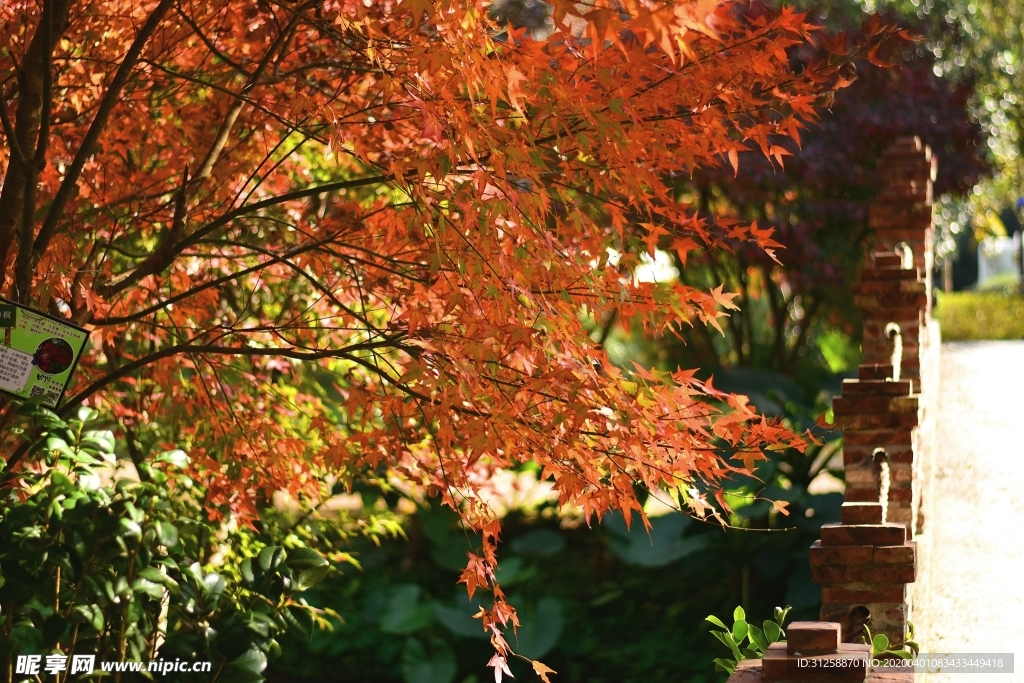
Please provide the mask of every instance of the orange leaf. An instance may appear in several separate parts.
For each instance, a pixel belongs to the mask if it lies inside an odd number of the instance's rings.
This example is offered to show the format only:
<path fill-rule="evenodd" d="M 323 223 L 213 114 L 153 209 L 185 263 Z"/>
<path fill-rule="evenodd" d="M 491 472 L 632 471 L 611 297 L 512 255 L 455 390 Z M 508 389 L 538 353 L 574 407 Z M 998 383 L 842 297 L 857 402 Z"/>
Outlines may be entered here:
<path fill-rule="evenodd" d="M 548 677 L 548 674 L 554 674 L 558 673 L 539 661 L 532 661 L 533 668 L 537 675 L 546 683 L 552 683 Z"/>

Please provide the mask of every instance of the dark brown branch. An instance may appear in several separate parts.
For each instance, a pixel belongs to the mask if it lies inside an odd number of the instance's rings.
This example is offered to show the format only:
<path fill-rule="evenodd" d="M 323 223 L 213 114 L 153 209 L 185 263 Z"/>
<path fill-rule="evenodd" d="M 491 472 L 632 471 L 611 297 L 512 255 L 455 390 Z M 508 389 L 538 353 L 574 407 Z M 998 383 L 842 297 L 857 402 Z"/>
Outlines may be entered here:
<path fill-rule="evenodd" d="M 318 186 L 305 188 L 266 199 L 231 210 L 196 231 L 176 244 L 170 246 L 166 253 L 171 263 L 184 250 L 197 244 L 210 234 L 239 218 L 266 208 L 330 191 L 341 189 L 351 189 L 388 182 L 395 178 L 390 175 L 378 175 L 364 178 L 327 183 Z M 155 274 L 163 270 L 162 268 L 138 276 L 134 273 L 117 281 L 116 285 L 111 285 L 103 290 L 109 297 L 136 283 L 146 275 Z"/>
<path fill-rule="evenodd" d="M 265 348 L 241 346 L 237 347 L 183 343 L 159 350 L 124 365 L 93 383 L 66 401 L 57 413 L 62 416 L 66 416 L 86 399 L 101 389 L 124 377 L 146 366 L 163 359 L 178 355 L 194 353 L 201 354 L 258 357 L 284 357 L 297 360 L 312 361 L 330 358 L 343 358 L 363 365 L 362 359 L 351 354 L 360 351 L 369 351 L 381 348 L 391 348 L 402 349 L 401 342 L 405 333 L 398 333 L 382 340 L 362 342 L 339 349 L 325 349 L 317 351 L 299 351 L 293 348 Z M 9 462 L 8 469 L 14 465 Z"/>
<path fill-rule="evenodd" d="M 134 322 L 207 289 L 217 286 L 259 271 L 276 263 L 286 262 L 290 258 L 301 254 L 317 247 L 333 238 L 332 236 L 320 241 L 298 247 L 280 255 L 274 255 L 269 259 L 254 266 L 212 280 L 158 302 L 140 311 L 129 315 L 108 317 L 92 320 L 92 324 L 98 326 L 108 326 Z"/>
<path fill-rule="evenodd" d="M 174 2 L 174 0 L 161 0 L 140 29 L 138 34 L 126 53 L 71 164 L 66 169 L 64 179 L 55 195 L 41 229 L 33 244 L 32 249 L 35 261 L 45 252 L 69 201 L 77 188 L 78 180 L 94 147 L 107 124 L 114 107 L 120 101 L 121 93 L 145 46 Z"/>

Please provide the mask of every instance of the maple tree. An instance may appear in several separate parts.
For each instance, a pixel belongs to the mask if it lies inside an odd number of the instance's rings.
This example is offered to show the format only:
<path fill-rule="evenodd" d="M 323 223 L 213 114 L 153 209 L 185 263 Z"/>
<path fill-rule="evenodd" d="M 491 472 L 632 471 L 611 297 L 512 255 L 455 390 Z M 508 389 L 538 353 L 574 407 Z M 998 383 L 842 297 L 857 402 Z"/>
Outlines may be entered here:
<path fill-rule="evenodd" d="M 705 249 L 732 249 L 727 239 L 774 249 L 772 230 L 736 220 L 708 221 L 673 190 L 671 179 L 761 154 L 781 166 L 823 97 L 848 83 L 842 70 L 857 54 L 873 54 L 895 31 L 874 21 L 862 42 L 822 36 L 824 50 L 794 70 L 788 51 L 811 39 L 813 27 L 794 10 L 754 11 L 733 1 L 553 3 L 551 35 L 541 40 L 490 19 L 485 2 L 363 2 L 42 0 L 0 6 L 0 113 L 3 125 L 0 256 L 6 295 L 91 329 L 91 346 L 59 412 L 65 416 L 85 402 L 115 420 L 136 460 L 151 442 L 183 444 L 212 511 L 250 522 L 274 490 L 317 501 L 338 485 L 377 475 L 446 501 L 483 539 L 462 577 L 470 593 L 484 588 L 493 599 L 480 615 L 496 649 L 496 672 L 511 652 L 502 631 L 517 620 L 494 577 L 500 523 L 478 493 L 493 471 L 532 461 L 587 518 L 614 509 L 642 514 L 633 487 L 672 490 L 701 517 L 716 506 L 704 496 L 732 472 L 751 472 L 765 449 L 801 446 L 801 438 L 687 371 L 614 368 L 592 336 L 591 322 L 615 318 L 658 336 L 682 324 L 716 327 L 734 298 L 722 288 L 641 282 L 632 276 L 643 255 L 661 247 L 686 256 Z M 7 432 L 5 481 L 30 466 L 30 436 Z"/>

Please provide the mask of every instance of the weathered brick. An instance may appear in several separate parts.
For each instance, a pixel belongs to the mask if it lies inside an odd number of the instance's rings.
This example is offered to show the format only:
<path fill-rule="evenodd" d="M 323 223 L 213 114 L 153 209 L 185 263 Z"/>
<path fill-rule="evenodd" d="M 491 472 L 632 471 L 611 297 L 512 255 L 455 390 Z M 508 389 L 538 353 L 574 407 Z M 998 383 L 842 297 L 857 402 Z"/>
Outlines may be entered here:
<path fill-rule="evenodd" d="M 874 559 L 875 548 L 869 545 L 859 546 L 823 546 L 820 541 L 816 541 L 809 549 L 809 558 L 811 566 L 857 565 L 871 563 Z"/>
<path fill-rule="evenodd" d="M 810 570 L 811 580 L 815 583 L 824 586 L 844 585 L 854 583 L 854 581 L 851 577 L 851 568 L 847 566 L 812 566 Z"/>
<path fill-rule="evenodd" d="M 913 463 L 914 459 L 914 452 L 912 448 L 905 448 L 896 447 L 894 448 L 886 447 L 886 458 L 889 463 L 891 468 L 893 464 L 908 463 Z"/>
<path fill-rule="evenodd" d="M 924 309 L 927 303 L 927 296 L 924 289 L 926 283 L 905 283 L 909 288 L 911 284 L 920 291 L 914 292 L 907 292 L 889 287 L 883 287 L 875 283 L 862 283 L 855 287 L 853 301 L 855 306 L 867 310 L 884 311 L 884 315 L 888 315 L 892 321 L 897 322 L 904 320 L 914 320 L 914 311 L 919 312 Z M 857 291 L 855 290 L 871 289 L 880 291 Z"/>
<path fill-rule="evenodd" d="M 821 528 L 821 542 L 823 546 L 836 545 L 871 545 L 882 546 L 901 545 L 906 542 L 906 528 L 900 525 L 891 524 L 863 525 L 824 524 Z"/>
<path fill-rule="evenodd" d="M 908 486 L 912 483 L 914 474 L 912 465 L 908 463 L 889 463 L 890 485 L 901 486 Z"/>
<path fill-rule="evenodd" d="M 792 622 L 786 627 L 787 643 L 786 651 L 790 654 L 799 653 L 803 655 L 811 655 L 833 653 L 838 652 L 841 640 L 840 624 L 833 622 Z"/>
<path fill-rule="evenodd" d="M 844 415 L 835 416 L 836 427 L 845 431 L 853 429 L 871 430 L 890 429 L 911 429 L 919 424 L 920 418 L 916 412 L 907 412 L 895 413 L 887 411 L 878 413 L 864 413 L 850 416 Z"/>
<path fill-rule="evenodd" d="M 785 643 L 777 643 L 770 646 L 762 660 L 762 679 L 769 682 L 774 681 L 799 682 L 808 681 L 820 682 L 829 681 L 862 681 L 866 678 L 868 662 L 870 658 L 870 646 L 849 644 L 841 644 L 839 652 L 827 654 L 811 655 L 807 657 L 798 657 L 787 652 Z M 839 659 L 850 660 L 846 665 L 829 665 L 811 664 L 805 661 L 801 664 L 800 659 L 827 660 L 835 660 Z"/>
<path fill-rule="evenodd" d="M 853 605 L 867 605 L 871 603 L 898 603 L 906 600 L 906 584 L 887 585 L 845 586 L 838 585 L 822 587 L 822 602 Z"/>
<path fill-rule="evenodd" d="M 884 268 L 902 268 L 903 259 L 901 255 L 894 252 L 881 252 L 873 255 L 874 266 L 879 269 Z"/>
<path fill-rule="evenodd" d="M 868 395 L 905 396 L 913 394 L 912 382 L 908 380 L 893 381 L 885 380 L 873 380 L 845 379 L 842 383 L 842 392 L 844 396 Z"/>
<path fill-rule="evenodd" d="M 849 577 L 848 582 L 862 584 L 883 584 L 887 585 L 905 583 L 914 583 L 916 579 L 916 569 L 914 565 L 876 565 L 872 564 L 845 568 Z"/>
<path fill-rule="evenodd" d="M 916 561 L 916 543 L 912 542 L 908 542 L 900 546 L 886 546 L 874 548 L 873 559 L 876 564 L 893 565 L 914 564 Z"/>
<path fill-rule="evenodd" d="M 844 432 L 844 444 L 857 445 L 865 445 L 877 447 L 884 447 L 892 445 L 909 445 L 913 442 L 911 428 L 895 430 L 868 430 L 860 429 Z"/>
<path fill-rule="evenodd" d="M 873 281 L 884 282 L 903 281 L 907 280 L 914 281 L 919 279 L 923 281 L 923 274 L 916 268 L 911 269 L 875 268 L 862 268 L 859 273 L 860 281 Z"/>
<path fill-rule="evenodd" d="M 918 395 L 892 397 L 882 396 L 842 396 L 833 398 L 833 410 L 836 415 L 848 415 L 896 412 L 909 412 L 918 410 Z"/>
<path fill-rule="evenodd" d="M 846 501 L 853 502 L 877 502 L 879 498 L 879 492 L 877 487 L 853 487 L 848 484 L 845 494 Z"/>
<path fill-rule="evenodd" d="M 906 488 L 892 487 L 891 485 L 889 493 L 889 501 L 890 505 L 896 502 L 908 502 L 912 501 L 912 489 L 908 487 Z"/>
<path fill-rule="evenodd" d="M 841 505 L 841 517 L 842 523 L 847 525 L 858 524 L 882 524 L 882 506 L 878 503 L 868 503 L 846 502 Z"/>
<path fill-rule="evenodd" d="M 858 378 L 866 380 L 874 380 L 891 378 L 893 375 L 893 367 L 891 363 L 878 363 L 874 364 L 861 364 L 858 368 Z"/>
<path fill-rule="evenodd" d="M 909 528 L 913 520 L 912 505 L 900 502 L 894 502 L 890 501 L 887 514 L 887 518 L 889 522 L 903 524 Z"/>

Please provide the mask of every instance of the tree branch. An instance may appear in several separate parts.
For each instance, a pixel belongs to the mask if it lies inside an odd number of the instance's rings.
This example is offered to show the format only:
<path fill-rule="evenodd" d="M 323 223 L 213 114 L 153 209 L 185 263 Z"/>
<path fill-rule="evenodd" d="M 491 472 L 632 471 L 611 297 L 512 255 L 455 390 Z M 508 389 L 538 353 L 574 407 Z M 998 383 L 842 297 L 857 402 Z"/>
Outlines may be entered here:
<path fill-rule="evenodd" d="M 119 102 L 121 93 L 146 44 L 161 22 L 164 15 L 174 3 L 174 0 L 161 0 L 140 29 L 138 34 L 126 53 L 71 164 L 67 167 L 64 178 L 52 202 L 46 217 L 32 248 L 35 261 L 45 252 L 68 203 L 76 189 L 79 178 L 87 160 L 92 154 L 92 150 L 106 126 L 114 106 Z"/>

